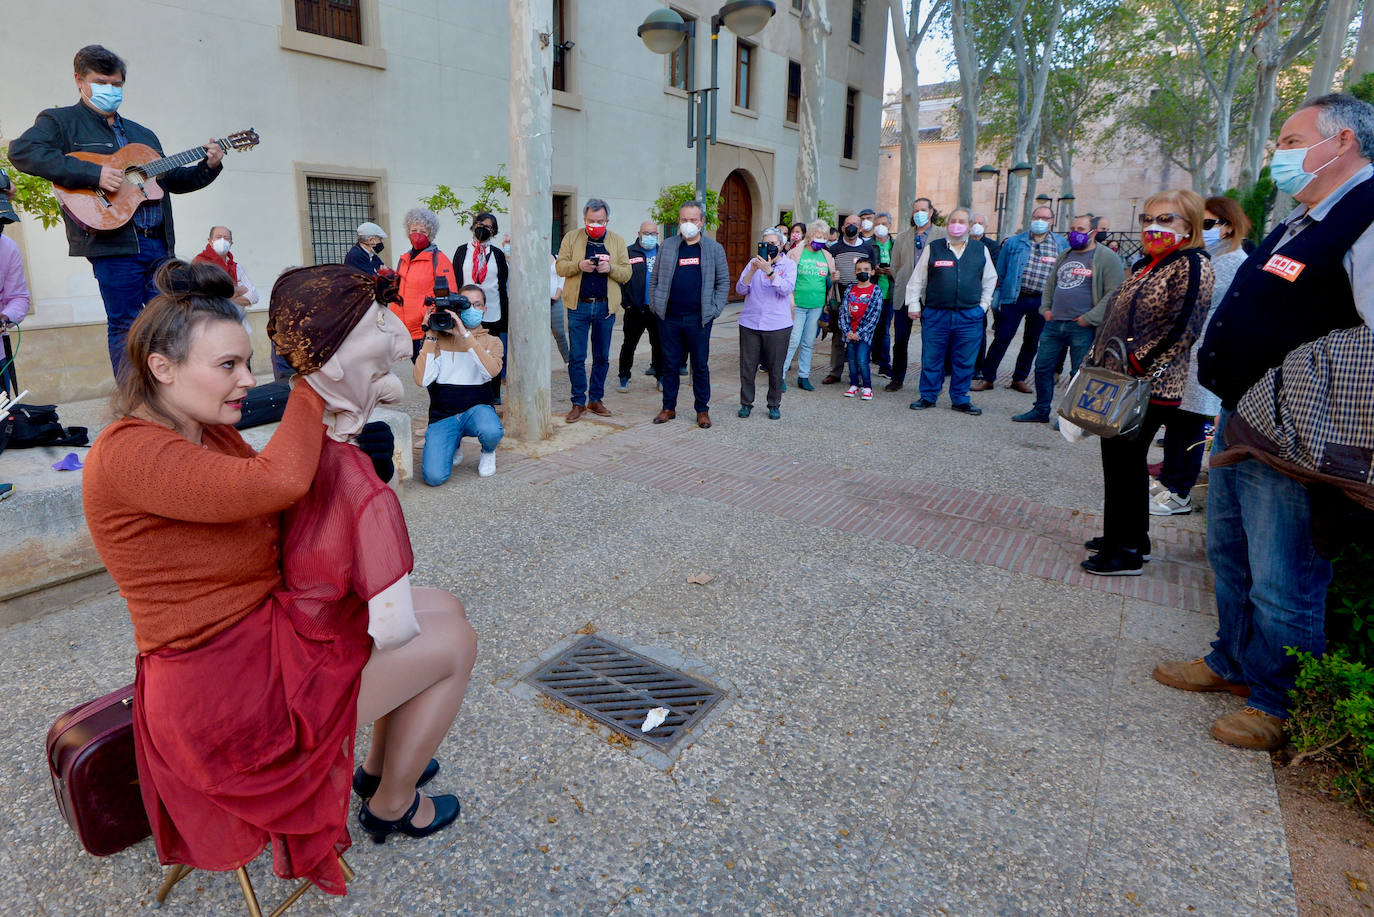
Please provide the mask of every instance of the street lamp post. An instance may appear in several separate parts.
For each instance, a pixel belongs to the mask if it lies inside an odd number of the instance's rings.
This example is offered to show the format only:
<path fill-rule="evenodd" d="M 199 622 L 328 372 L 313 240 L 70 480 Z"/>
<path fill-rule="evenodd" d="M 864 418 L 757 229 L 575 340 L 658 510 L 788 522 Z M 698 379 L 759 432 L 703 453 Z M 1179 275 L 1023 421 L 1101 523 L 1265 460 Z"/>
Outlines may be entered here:
<path fill-rule="evenodd" d="M 1076 196 L 1072 194 L 1068 194 L 1059 198 L 1057 204 L 1061 225 L 1066 231 L 1072 219 L 1072 211 Z"/>
<path fill-rule="evenodd" d="M 975 170 L 975 180 L 980 180 L 990 174 L 996 178 L 994 197 L 994 206 L 997 217 L 997 237 L 999 241 L 1003 238 L 1003 225 L 1006 207 L 1006 198 L 1000 192 L 1000 184 L 1003 172 L 990 164 L 986 164 Z M 1015 164 L 1005 171 L 1008 176 L 1012 175 L 1023 176 L 1028 175 L 1035 168 L 1028 162 L 1022 161 Z"/>
<path fill-rule="evenodd" d="M 718 37 L 722 25 L 744 39 L 753 36 L 764 27 L 777 10 L 773 0 L 732 0 L 721 7 L 711 18 L 711 70 L 709 87 L 688 88 L 688 147 L 696 150 L 696 195 L 704 204 L 706 197 L 707 171 L 707 143 L 716 144 L 718 100 Z M 637 33 L 648 49 L 658 54 L 672 54 L 689 36 L 695 38 L 695 22 L 686 22 L 674 10 L 662 8 L 650 13 L 638 28 Z"/>

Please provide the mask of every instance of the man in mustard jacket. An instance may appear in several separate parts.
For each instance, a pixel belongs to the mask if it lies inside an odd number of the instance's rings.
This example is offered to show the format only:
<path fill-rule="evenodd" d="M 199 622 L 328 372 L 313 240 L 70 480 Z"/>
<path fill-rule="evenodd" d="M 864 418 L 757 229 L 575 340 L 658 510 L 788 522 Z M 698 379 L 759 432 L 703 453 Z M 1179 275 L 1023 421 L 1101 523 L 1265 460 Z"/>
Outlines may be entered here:
<path fill-rule="evenodd" d="M 622 237 L 608 229 L 609 205 L 603 200 L 591 197 L 584 206 L 584 226 L 567 233 L 561 242 L 555 265 L 556 273 L 566 279 L 562 296 L 567 313 L 569 352 L 568 370 L 571 384 L 571 408 L 564 419 L 570 424 L 577 422 L 586 410 L 605 417 L 613 413 L 602 403 L 609 366 L 610 343 L 616 315 L 621 311 L 621 287 L 632 275 L 626 244 Z M 592 373 L 589 387 L 586 366 L 589 336 L 592 349 Z"/>

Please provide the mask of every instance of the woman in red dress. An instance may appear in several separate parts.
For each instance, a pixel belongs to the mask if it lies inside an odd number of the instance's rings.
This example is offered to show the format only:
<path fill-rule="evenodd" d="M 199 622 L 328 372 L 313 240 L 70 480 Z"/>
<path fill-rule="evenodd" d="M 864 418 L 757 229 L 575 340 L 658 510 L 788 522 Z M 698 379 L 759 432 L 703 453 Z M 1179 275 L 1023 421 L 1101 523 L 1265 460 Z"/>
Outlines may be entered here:
<path fill-rule="evenodd" d="M 261 454 L 254 453 L 233 428 L 253 379 L 247 365 L 252 351 L 227 276 L 213 267 L 173 261 L 158 273 L 162 294 L 135 320 L 114 406 L 119 419 L 100 435 L 89 457 L 82 487 L 87 519 L 97 548 L 127 601 L 139 650 L 133 714 L 141 787 L 161 862 L 225 871 L 250 862 L 271 841 L 278 875 L 308 878 L 332 894 L 346 891 L 337 858 L 350 842 L 346 826 L 354 734 L 358 722 L 378 721 L 362 787 L 371 791 L 368 830 L 380 839 L 396 830 L 421 837 L 453 822 L 459 812 L 456 797 L 422 797 L 415 791 L 461 704 L 475 654 L 475 637 L 456 598 L 436 590 L 407 590 L 422 637 L 386 651 L 373 649 L 362 605 L 408 582 L 411 558 L 398 505 L 350 474 L 328 480 L 370 508 L 368 531 L 323 528 L 311 558 L 285 559 L 307 586 L 311 570 L 347 584 L 341 596 L 312 604 L 282 580 L 282 512 L 311 494 L 300 510 L 327 514 L 332 498 L 312 485 L 327 438 L 322 419 L 328 405 L 306 377 L 297 380 L 279 430 Z M 296 364 L 310 371 L 327 362 L 359 320 L 378 309 L 371 292 L 335 282 L 355 295 L 335 299 L 334 328 L 317 328 L 314 354 Z M 387 546 L 372 553 L 364 549 L 374 540 Z"/>

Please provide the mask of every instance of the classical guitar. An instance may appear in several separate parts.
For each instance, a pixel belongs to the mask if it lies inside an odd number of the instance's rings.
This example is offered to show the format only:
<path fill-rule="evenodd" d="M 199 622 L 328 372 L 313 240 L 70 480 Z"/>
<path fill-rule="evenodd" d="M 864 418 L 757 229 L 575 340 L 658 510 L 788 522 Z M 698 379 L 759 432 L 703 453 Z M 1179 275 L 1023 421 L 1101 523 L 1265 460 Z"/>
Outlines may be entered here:
<path fill-rule="evenodd" d="M 90 231 L 110 231 L 119 229 L 131 219 L 136 209 L 145 201 L 162 199 L 164 192 L 157 182 L 157 176 L 173 169 L 199 161 L 207 156 L 205 147 L 201 146 L 170 156 L 162 156 L 149 146 L 142 144 L 129 144 L 110 154 L 73 152 L 66 155 L 85 161 L 121 169 L 124 174 L 124 182 L 117 192 L 111 194 L 100 189 L 75 189 L 54 185 L 54 192 L 64 210 L 71 218 Z M 261 141 L 259 135 L 251 128 L 215 141 L 223 151 L 251 149 Z"/>

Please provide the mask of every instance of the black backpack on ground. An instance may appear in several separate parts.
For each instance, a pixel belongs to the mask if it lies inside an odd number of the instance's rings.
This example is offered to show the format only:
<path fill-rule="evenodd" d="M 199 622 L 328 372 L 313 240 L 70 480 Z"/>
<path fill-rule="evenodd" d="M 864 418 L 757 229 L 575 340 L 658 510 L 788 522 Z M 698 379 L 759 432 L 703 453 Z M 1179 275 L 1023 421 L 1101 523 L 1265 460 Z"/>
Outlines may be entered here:
<path fill-rule="evenodd" d="M 62 427 L 55 405 L 34 405 L 19 403 L 10 407 L 9 412 L 0 422 L 0 452 L 9 449 L 47 447 L 89 446 L 88 431 L 86 427 Z"/>

